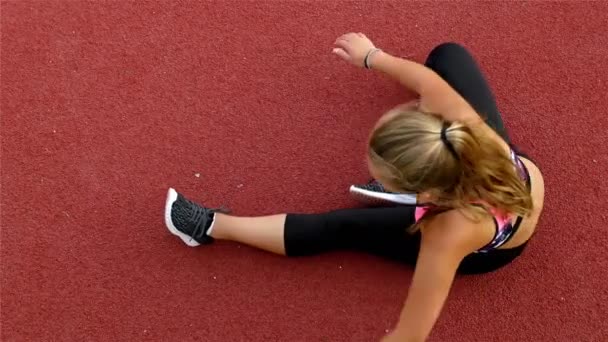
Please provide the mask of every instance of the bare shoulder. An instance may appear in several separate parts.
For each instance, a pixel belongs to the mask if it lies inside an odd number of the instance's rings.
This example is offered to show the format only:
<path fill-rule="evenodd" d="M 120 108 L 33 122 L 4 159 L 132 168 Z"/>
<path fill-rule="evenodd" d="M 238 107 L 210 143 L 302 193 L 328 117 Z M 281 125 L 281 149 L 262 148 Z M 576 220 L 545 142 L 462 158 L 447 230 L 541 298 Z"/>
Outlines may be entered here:
<path fill-rule="evenodd" d="M 466 255 L 484 246 L 492 239 L 493 233 L 492 229 L 493 222 L 491 217 L 483 217 L 477 221 L 471 215 L 463 210 L 449 210 L 434 217 L 425 226 L 421 231 L 422 235 L 422 245 L 428 248 L 447 249 L 452 250 L 456 253 Z"/>

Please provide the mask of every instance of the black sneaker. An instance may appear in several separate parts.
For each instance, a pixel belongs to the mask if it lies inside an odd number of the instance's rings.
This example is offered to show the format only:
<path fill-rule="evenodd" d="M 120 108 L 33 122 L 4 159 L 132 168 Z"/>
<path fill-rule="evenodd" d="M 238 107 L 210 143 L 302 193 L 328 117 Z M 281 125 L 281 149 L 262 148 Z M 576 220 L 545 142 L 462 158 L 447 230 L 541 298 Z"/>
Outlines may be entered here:
<path fill-rule="evenodd" d="M 201 206 L 187 199 L 172 188 L 169 188 L 167 195 L 165 210 L 165 222 L 168 229 L 171 233 L 181 238 L 183 242 L 189 246 L 194 247 L 213 242 L 213 238 L 206 234 L 213 221 L 216 212 L 226 212 L 225 210 L 219 209 L 212 209 Z"/>
<path fill-rule="evenodd" d="M 391 192 L 387 190 L 376 180 L 372 180 L 366 184 L 355 185 L 351 185 L 350 190 L 351 195 L 360 201 L 369 204 L 376 204 L 393 203 L 407 205 L 416 205 L 417 201 L 416 198 L 416 194 L 398 193 Z"/>

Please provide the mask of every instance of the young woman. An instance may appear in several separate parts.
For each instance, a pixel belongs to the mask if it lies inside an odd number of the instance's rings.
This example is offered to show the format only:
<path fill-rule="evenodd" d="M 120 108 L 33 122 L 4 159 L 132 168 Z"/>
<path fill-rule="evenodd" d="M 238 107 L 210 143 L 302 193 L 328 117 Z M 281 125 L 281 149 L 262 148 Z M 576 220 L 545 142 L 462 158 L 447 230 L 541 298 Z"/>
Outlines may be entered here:
<path fill-rule="evenodd" d="M 393 109 L 381 117 L 371 132 L 367 154 L 369 169 L 376 182 L 365 194 L 373 197 L 383 192 L 397 194 L 415 194 L 415 204 L 340 210 L 319 214 L 283 214 L 261 217 L 235 217 L 194 203 L 172 189 L 168 191 L 165 214 L 167 228 L 190 246 L 210 243 L 217 239 L 232 240 L 286 256 L 301 256 L 342 248 L 356 249 L 394 258 L 416 265 L 409 292 L 396 327 L 382 341 L 424 341 L 429 335 L 446 299 L 455 275 L 490 272 L 508 264 L 521 254 L 533 234 L 543 207 L 544 185 L 540 170 L 529 158 L 518 152 L 510 143 L 491 91 L 473 58 L 462 46 L 452 43 L 442 44 L 433 49 L 424 65 L 392 56 L 377 47 L 362 33 L 349 33 L 337 38 L 333 53 L 356 66 L 365 67 L 388 75 L 419 95 L 419 100 Z"/>

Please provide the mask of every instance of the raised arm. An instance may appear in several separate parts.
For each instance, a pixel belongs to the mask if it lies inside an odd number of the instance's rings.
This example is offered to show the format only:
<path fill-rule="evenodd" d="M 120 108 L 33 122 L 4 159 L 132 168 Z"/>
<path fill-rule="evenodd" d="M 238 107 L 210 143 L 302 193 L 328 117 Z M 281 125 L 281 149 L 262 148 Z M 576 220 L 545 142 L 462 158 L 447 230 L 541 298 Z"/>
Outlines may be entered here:
<path fill-rule="evenodd" d="M 472 124 L 483 122 L 481 118 L 470 106 L 453 88 L 431 69 L 422 64 L 416 62 L 393 56 L 381 50 L 376 49 L 373 43 L 363 33 L 348 33 L 338 38 L 335 43 L 337 47 L 332 51 L 337 55 L 357 66 L 362 67 L 367 66 L 374 70 L 384 73 L 401 84 L 408 89 L 420 95 L 420 105 L 425 110 L 442 115 L 446 120 L 466 122 Z"/>

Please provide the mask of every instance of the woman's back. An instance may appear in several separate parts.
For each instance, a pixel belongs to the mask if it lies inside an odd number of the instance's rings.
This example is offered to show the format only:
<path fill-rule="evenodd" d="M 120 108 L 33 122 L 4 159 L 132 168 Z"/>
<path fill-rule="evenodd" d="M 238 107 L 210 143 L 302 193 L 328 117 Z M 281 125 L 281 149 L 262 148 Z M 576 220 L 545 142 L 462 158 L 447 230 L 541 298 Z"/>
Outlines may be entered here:
<path fill-rule="evenodd" d="M 533 204 L 533 208 L 529 215 L 523 218 L 519 229 L 511 239 L 500 248 L 505 249 L 517 247 L 529 240 L 536 230 L 536 227 L 544 205 L 544 180 L 541 172 L 537 166 L 531 161 L 522 157 L 521 159 L 530 174 L 531 189 L 531 193 Z"/>

